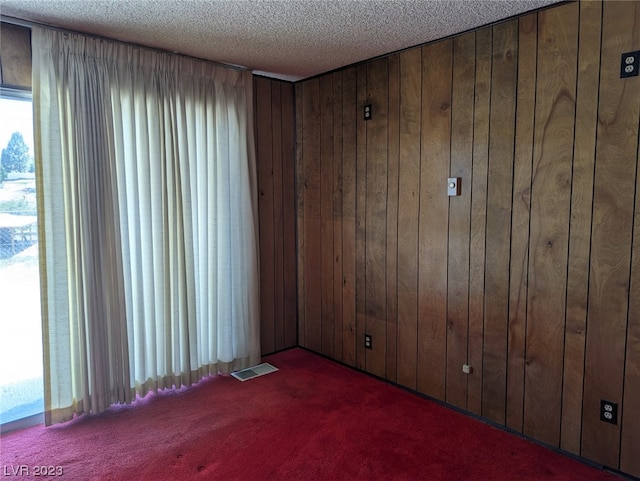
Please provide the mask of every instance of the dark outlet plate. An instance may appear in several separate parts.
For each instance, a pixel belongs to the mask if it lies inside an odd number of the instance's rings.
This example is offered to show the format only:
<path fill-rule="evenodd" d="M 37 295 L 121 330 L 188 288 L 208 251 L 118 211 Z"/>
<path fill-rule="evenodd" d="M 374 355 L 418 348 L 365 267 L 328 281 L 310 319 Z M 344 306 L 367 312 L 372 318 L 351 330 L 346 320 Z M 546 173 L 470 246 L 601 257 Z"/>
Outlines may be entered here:
<path fill-rule="evenodd" d="M 367 120 L 371 120 L 372 118 L 372 104 L 368 104 L 364 106 L 363 117 L 365 121 Z"/>
<path fill-rule="evenodd" d="M 624 78 L 631 77 L 639 75 L 640 63 L 640 51 L 635 51 L 622 54 L 621 65 L 620 78 Z"/>
<path fill-rule="evenodd" d="M 600 419 L 605 422 L 613 424 L 617 424 L 617 414 L 618 404 L 614 402 L 603 400 L 601 400 L 600 411 Z"/>
<path fill-rule="evenodd" d="M 364 345 L 366 349 L 372 349 L 372 336 L 369 334 L 365 334 L 364 339 Z"/>

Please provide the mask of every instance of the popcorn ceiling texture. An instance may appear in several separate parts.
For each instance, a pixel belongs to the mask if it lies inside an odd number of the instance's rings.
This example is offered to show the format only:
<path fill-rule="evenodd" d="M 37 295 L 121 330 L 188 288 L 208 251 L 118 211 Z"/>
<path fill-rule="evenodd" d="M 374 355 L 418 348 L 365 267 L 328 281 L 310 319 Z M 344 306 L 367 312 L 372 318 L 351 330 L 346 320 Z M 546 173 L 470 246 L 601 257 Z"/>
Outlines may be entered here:
<path fill-rule="evenodd" d="M 290 80 L 298 80 L 364 60 L 445 37 L 558 2 L 558 0 L 347 0 L 225 0 L 0 0 L 0 14 L 7 16 L 144 45 L 215 61 L 248 67 L 259 74 Z"/>

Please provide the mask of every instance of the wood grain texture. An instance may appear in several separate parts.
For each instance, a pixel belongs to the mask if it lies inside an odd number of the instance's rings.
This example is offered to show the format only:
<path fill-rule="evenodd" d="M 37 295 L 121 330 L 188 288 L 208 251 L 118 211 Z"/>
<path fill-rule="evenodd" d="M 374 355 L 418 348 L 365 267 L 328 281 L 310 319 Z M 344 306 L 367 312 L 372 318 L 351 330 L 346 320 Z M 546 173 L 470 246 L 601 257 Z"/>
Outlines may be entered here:
<path fill-rule="evenodd" d="M 562 4 L 466 34 L 385 57 L 332 73 L 332 111 L 325 113 L 333 122 L 332 228 L 333 358 L 437 398 L 572 453 L 638 475 L 638 418 L 633 407 L 640 402 L 638 260 L 638 132 L 640 121 L 639 78 L 619 79 L 620 53 L 640 49 L 639 3 L 593 1 Z M 320 127 L 329 120 L 320 111 L 319 78 L 302 82 L 297 112 L 299 176 L 307 181 L 298 193 L 298 250 L 300 338 L 314 350 L 320 350 L 319 290 L 323 287 L 316 277 L 321 270 L 308 256 L 320 257 Z M 600 398 L 619 402 L 620 419 L 618 427 L 600 422 L 598 412 Z M 449 200 L 444 185 L 448 176 L 463 177 L 462 196 Z M 363 335 L 374 329 L 374 352 L 364 350 Z M 374 104 L 374 121 L 361 119 L 364 103 Z M 465 359 L 474 369 L 467 377 L 460 372 Z M 336 319 L 341 301 L 342 325 Z M 336 338 L 342 335 L 342 354 Z"/>
<path fill-rule="evenodd" d="M 500 424 L 505 424 L 507 348 L 509 285 L 509 257 L 511 221 L 513 168 L 517 61 L 517 19 L 493 27 L 492 71 L 487 200 L 486 251 L 483 362 L 483 415 Z"/>
<path fill-rule="evenodd" d="M 261 341 L 262 353 L 266 354 L 298 345 L 297 324 L 296 235 L 296 212 L 294 140 L 296 129 L 294 117 L 294 87 L 291 83 L 255 76 L 254 81 L 254 97 L 256 140 L 256 160 L 258 168 L 258 199 L 260 234 L 260 257 L 261 311 L 262 315 L 261 330 Z"/>
<path fill-rule="evenodd" d="M 417 330 L 418 280 L 417 276 L 418 254 L 418 237 L 416 229 L 419 217 L 420 173 L 420 153 L 422 70 L 421 50 L 417 48 L 400 53 L 400 102 L 399 135 L 400 162 L 398 175 L 399 179 L 398 244 L 398 332 L 397 379 L 398 383 L 412 389 L 416 389 L 417 375 Z"/>
<path fill-rule="evenodd" d="M 284 349 L 284 259 L 285 255 L 283 241 L 284 220 L 283 215 L 283 177 L 282 154 L 282 113 L 281 82 L 271 82 L 271 137 L 273 193 L 273 269 L 273 282 L 274 306 L 273 313 L 274 335 L 274 350 L 278 351 Z"/>
<path fill-rule="evenodd" d="M 387 303 L 386 322 L 386 351 L 385 378 L 393 382 L 397 381 L 397 312 L 398 308 L 397 295 L 398 214 L 399 186 L 399 135 L 400 75 L 399 54 L 393 54 L 388 60 L 389 81 L 388 86 L 388 154 L 387 193 L 386 272 L 386 299 Z"/>
<path fill-rule="evenodd" d="M 366 332 L 373 337 L 373 349 L 365 351 L 366 357 L 366 371 L 381 377 L 385 376 L 386 348 L 386 229 L 388 133 L 388 59 L 384 58 L 370 62 L 367 66 L 367 89 L 369 101 L 372 105 L 373 113 L 372 119 L 366 122 L 367 133 L 366 194 L 366 239 L 365 243 L 366 307 Z"/>
<path fill-rule="evenodd" d="M 272 119 L 272 85 L 268 78 L 255 77 L 256 101 L 256 122 L 258 189 L 260 263 L 260 303 L 261 320 L 260 324 L 261 338 L 261 351 L 267 353 L 275 351 L 275 299 L 276 295 L 274 282 L 275 268 L 274 201 L 273 158 L 272 148 L 273 142 Z"/>
<path fill-rule="evenodd" d="M 620 470 L 633 476 L 640 477 L 640 435 L 640 419 L 635 408 L 640 405 L 640 294 L 640 241 L 640 175 L 640 151 L 638 152 L 636 170 L 636 191 L 631 274 L 630 285 L 630 292 L 636 294 L 630 296 L 627 332 L 623 406 L 625 407 L 621 415 L 621 443 Z M 640 137 L 640 122 L 638 134 Z"/>
<path fill-rule="evenodd" d="M 343 263 L 342 244 L 342 170 L 343 166 L 342 159 L 342 72 L 336 72 L 332 75 L 333 83 L 332 101 L 333 105 L 333 167 L 333 212 L 332 216 L 333 232 L 333 278 L 332 282 L 333 292 L 333 323 L 334 327 L 333 340 L 333 350 L 335 359 L 342 362 L 343 350 L 343 319 L 342 296 Z"/>
<path fill-rule="evenodd" d="M 306 309 L 305 295 L 306 289 L 306 282 L 305 255 L 306 251 L 305 232 L 304 203 L 306 191 L 305 182 L 305 154 L 303 138 L 305 129 L 304 118 L 304 105 L 303 101 L 305 86 L 304 82 L 295 85 L 295 118 L 296 132 L 295 136 L 296 188 L 296 221 L 297 285 L 297 344 L 306 348 L 306 321 L 305 317 Z"/>
<path fill-rule="evenodd" d="M 563 363 L 569 227 L 574 131 L 579 4 L 573 3 L 565 6 L 540 12 L 538 16 L 538 74 L 536 88 L 536 113 L 531 201 L 531 221 L 527 318 L 524 433 L 553 446 L 559 446 L 562 398 L 562 371 Z"/>
<path fill-rule="evenodd" d="M 343 362 L 351 366 L 356 366 L 356 203 L 356 118 L 357 114 L 356 91 L 356 69 L 352 68 L 343 71 L 342 107 L 343 165 L 342 198 L 343 270 L 342 292 L 343 312 Z"/>
<path fill-rule="evenodd" d="M 451 160 L 449 176 L 461 178 L 461 195 L 449 199 L 449 208 L 447 305 L 446 402 L 461 408 L 467 409 L 467 383 L 468 375 L 462 372 L 462 365 L 467 363 L 468 342 L 469 264 L 471 189 L 471 180 L 473 152 L 473 128 L 475 72 L 475 32 L 454 38 L 453 43 L 453 73 L 451 123 Z"/>
<path fill-rule="evenodd" d="M 355 254 L 356 260 L 356 367 L 362 370 L 366 370 L 366 354 L 364 346 L 364 336 L 366 332 L 366 217 L 367 159 L 367 129 L 362 114 L 364 105 L 369 102 L 367 95 L 367 64 L 359 64 L 357 68 L 357 82 L 356 163 L 356 250 Z"/>
<path fill-rule="evenodd" d="M 283 271 L 284 279 L 283 283 L 284 311 L 283 325 L 284 333 L 284 348 L 290 348 L 298 345 L 297 327 L 297 301 L 296 254 L 296 178 L 295 135 L 296 130 L 295 119 L 295 104 L 294 85 L 287 82 L 281 82 L 282 117 L 282 185 L 283 227 L 283 242 L 284 260 Z"/>
<path fill-rule="evenodd" d="M 321 312 L 321 288 L 322 272 L 321 251 L 321 155 L 320 140 L 321 136 L 320 115 L 320 83 L 318 79 L 312 79 L 304 84 L 302 103 L 302 113 L 304 129 L 302 137 L 304 153 L 304 180 L 302 185 L 304 189 L 304 249 L 303 256 L 305 277 L 304 294 L 304 326 L 301 330 L 305 337 L 300 340 L 301 345 L 317 352 L 321 352 L 322 333 Z"/>
<path fill-rule="evenodd" d="M 420 195 L 418 280 L 418 372 L 417 391 L 439 399 L 445 399 L 446 365 L 447 252 L 448 234 L 448 197 L 445 190 L 450 168 L 451 102 L 451 80 L 453 41 L 449 39 L 422 47 L 422 110 Z"/>
<path fill-rule="evenodd" d="M 527 308 L 527 294 L 529 231 L 531 196 L 531 175 L 533 151 L 537 49 L 537 13 L 519 18 L 518 74 L 517 99 L 512 210 L 510 275 L 509 294 L 509 318 L 507 376 L 506 426 L 521 433 L 523 424 L 526 320 Z"/>
<path fill-rule="evenodd" d="M 2 22 L 0 29 L 0 85 L 10 87 L 16 87 L 24 89 L 31 89 L 32 83 L 31 48 L 30 28 L 10 24 Z"/>
<path fill-rule="evenodd" d="M 582 400 L 585 354 L 585 341 L 589 269 L 589 259 L 596 133 L 597 120 L 602 8 L 601 2 L 581 2 L 579 34 L 580 42 L 578 53 L 577 88 L 574 153 L 573 164 L 569 252 L 567 278 L 567 291 L 561 431 L 560 448 L 576 455 L 580 454 L 582 414 Z"/>
<path fill-rule="evenodd" d="M 476 32 L 476 46 L 475 50 L 476 60 L 474 110 L 473 155 L 472 170 L 469 269 L 469 322 L 468 361 L 474 368 L 473 375 L 469 377 L 467 384 L 467 409 L 477 415 L 482 415 L 483 373 L 484 304 L 487 200 L 489 133 L 489 121 L 491 89 L 492 30 L 487 28 Z"/>
<path fill-rule="evenodd" d="M 321 202 L 321 232 L 320 245 L 321 267 L 321 353 L 331 358 L 334 354 L 334 315 L 333 288 L 334 274 L 333 269 L 334 265 L 333 246 L 333 213 L 334 209 L 333 182 L 334 125 L 333 116 L 333 78 L 330 74 L 320 78 L 320 96 L 321 102 L 320 125 L 320 140 L 321 174 L 320 178 Z"/>
<path fill-rule="evenodd" d="M 605 399 L 620 403 L 619 408 L 622 412 L 631 407 L 622 405 L 623 394 L 625 346 L 630 289 L 630 261 L 638 143 L 638 120 L 640 113 L 640 85 L 637 77 L 621 81 L 619 74 L 620 53 L 640 49 L 640 5 L 636 2 L 603 2 L 603 31 L 594 190 L 587 328 L 586 357 L 583 408 L 582 456 L 618 469 L 620 457 L 620 426 L 601 422 L 599 418 L 600 400 Z"/>

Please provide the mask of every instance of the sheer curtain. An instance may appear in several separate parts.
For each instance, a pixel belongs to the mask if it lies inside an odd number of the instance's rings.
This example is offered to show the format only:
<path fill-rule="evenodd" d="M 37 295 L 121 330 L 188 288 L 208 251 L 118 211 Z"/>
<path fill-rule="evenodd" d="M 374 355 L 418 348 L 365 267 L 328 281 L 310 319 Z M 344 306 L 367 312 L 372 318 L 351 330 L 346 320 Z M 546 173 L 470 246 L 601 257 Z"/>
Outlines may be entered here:
<path fill-rule="evenodd" d="M 76 414 L 101 412 L 114 403 L 127 403 L 149 391 L 192 384 L 205 376 L 246 367 L 259 361 L 259 308 L 252 85 L 250 72 L 223 68 L 207 62 L 75 34 L 33 28 L 33 91 L 40 202 L 45 374 L 45 423 L 65 422 Z"/>

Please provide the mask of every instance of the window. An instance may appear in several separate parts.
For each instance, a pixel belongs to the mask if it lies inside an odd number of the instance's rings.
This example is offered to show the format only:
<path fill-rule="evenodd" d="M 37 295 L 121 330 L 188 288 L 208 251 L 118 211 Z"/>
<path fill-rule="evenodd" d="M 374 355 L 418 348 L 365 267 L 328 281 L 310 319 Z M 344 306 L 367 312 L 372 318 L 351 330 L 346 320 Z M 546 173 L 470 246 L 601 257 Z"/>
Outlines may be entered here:
<path fill-rule="evenodd" d="M 0 120 L 0 354 L 0 421 L 3 431 L 19 420 L 43 413 L 43 376 L 38 245 L 32 108 L 31 93 L 0 88 L 0 111 L 4 112 Z"/>

